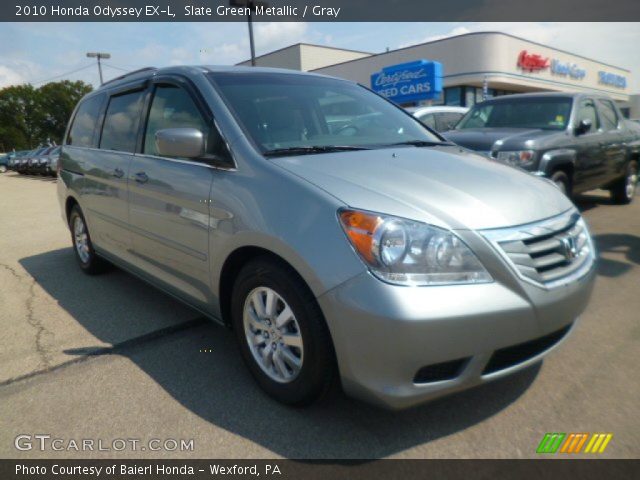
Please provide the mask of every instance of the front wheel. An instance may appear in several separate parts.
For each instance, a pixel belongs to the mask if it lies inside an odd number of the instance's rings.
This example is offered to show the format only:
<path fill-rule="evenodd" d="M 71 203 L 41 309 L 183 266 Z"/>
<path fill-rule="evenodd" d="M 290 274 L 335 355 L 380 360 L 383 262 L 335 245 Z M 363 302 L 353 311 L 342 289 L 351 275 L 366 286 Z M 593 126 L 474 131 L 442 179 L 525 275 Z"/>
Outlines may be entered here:
<path fill-rule="evenodd" d="M 611 189 L 611 197 L 613 202 L 617 204 L 628 204 L 632 202 L 636 189 L 638 181 L 638 162 L 634 160 L 628 163 L 625 177 L 616 182 L 616 183 Z"/>
<path fill-rule="evenodd" d="M 336 370 L 333 349 L 328 329 L 315 298 L 295 272 L 281 263 L 266 257 L 251 262 L 242 269 L 235 282 L 232 297 L 232 322 L 244 361 L 262 389 L 278 401 L 290 405 L 307 405 L 322 397 L 329 389 L 334 379 Z"/>
<path fill-rule="evenodd" d="M 76 258 L 82 270 L 89 275 L 93 275 L 101 273 L 109 269 L 110 264 L 96 255 L 93 246 L 87 225 L 82 211 L 77 204 L 72 209 L 69 218 L 69 225 Z"/>
<path fill-rule="evenodd" d="M 5 165 L 0 165 L 0 173 L 5 173 L 7 170 L 7 166 Z"/>

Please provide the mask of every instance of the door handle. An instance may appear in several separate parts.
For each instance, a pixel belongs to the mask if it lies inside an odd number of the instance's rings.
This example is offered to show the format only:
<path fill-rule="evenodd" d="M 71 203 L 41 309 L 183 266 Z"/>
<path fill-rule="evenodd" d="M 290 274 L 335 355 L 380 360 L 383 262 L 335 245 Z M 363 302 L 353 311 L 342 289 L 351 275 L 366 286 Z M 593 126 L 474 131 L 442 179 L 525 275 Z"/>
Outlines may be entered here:
<path fill-rule="evenodd" d="M 149 178 L 148 177 L 145 172 L 139 172 L 135 174 L 135 181 L 141 184 L 143 184 L 147 182 Z"/>
<path fill-rule="evenodd" d="M 119 168 L 115 168 L 112 174 L 112 176 L 116 177 L 117 178 L 121 178 L 124 176 L 124 172 L 123 170 Z"/>

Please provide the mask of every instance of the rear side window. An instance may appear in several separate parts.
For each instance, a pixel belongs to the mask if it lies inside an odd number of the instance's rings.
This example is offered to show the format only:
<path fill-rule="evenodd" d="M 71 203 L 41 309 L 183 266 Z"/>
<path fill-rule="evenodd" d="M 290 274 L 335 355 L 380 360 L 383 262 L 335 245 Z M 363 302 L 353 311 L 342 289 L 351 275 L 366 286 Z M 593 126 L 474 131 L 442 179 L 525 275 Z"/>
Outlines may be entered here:
<path fill-rule="evenodd" d="M 599 110 L 601 117 L 603 130 L 613 130 L 617 128 L 618 120 L 616 112 L 613 106 L 610 101 L 602 100 L 598 100 L 598 104 Z"/>
<path fill-rule="evenodd" d="M 434 114 L 430 113 L 429 113 L 419 116 L 419 120 L 428 127 L 432 129 L 432 130 L 436 130 L 436 126 Z"/>
<path fill-rule="evenodd" d="M 443 132 L 451 130 L 455 127 L 462 117 L 463 115 L 462 113 L 452 112 L 443 112 L 438 114 L 437 115 L 437 121 L 438 131 Z"/>
<path fill-rule="evenodd" d="M 111 97 L 105 117 L 100 144 L 101 149 L 113 150 L 133 153 L 135 151 L 139 125 L 145 91 L 142 90 Z"/>
<path fill-rule="evenodd" d="M 103 99 L 103 95 L 97 95 L 82 101 L 73 120 L 67 140 L 68 145 L 84 147 L 95 147 L 94 139 L 94 135 Z"/>

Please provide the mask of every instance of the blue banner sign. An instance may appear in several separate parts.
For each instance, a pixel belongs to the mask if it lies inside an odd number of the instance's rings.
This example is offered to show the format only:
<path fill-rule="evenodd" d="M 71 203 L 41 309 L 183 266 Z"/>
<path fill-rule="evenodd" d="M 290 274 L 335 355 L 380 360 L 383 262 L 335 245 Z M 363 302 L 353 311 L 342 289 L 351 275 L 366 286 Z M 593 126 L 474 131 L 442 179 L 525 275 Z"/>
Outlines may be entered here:
<path fill-rule="evenodd" d="M 442 64 L 438 62 L 425 60 L 419 60 L 411 62 L 385 67 L 381 71 L 371 75 L 371 88 L 377 93 L 397 103 L 406 103 L 438 98 L 442 92 Z"/>
<path fill-rule="evenodd" d="M 598 77 L 599 83 L 616 87 L 624 89 L 627 87 L 627 82 L 626 77 L 619 75 L 603 71 L 598 71 Z"/>
<path fill-rule="evenodd" d="M 551 63 L 551 70 L 553 74 L 564 76 L 568 76 L 574 79 L 578 80 L 583 79 L 586 75 L 586 70 L 580 67 L 576 64 L 568 62 L 564 62 L 554 59 Z"/>

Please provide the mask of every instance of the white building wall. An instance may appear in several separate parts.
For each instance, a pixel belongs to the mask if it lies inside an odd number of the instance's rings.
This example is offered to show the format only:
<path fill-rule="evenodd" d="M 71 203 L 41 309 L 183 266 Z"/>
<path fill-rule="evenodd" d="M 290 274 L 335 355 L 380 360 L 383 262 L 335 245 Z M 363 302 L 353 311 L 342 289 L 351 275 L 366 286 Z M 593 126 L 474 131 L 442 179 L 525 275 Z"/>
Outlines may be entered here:
<path fill-rule="evenodd" d="M 434 60 L 443 63 L 444 86 L 465 85 L 481 86 L 484 76 L 488 78 L 490 87 L 523 91 L 540 90 L 573 91 L 595 91 L 609 95 L 620 101 L 627 101 L 629 97 L 629 87 L 623 89 L 599 83 L 598 72 L 602 70 L 626 77 L 628 85 L 632 84 L 630 72 L 626 70 L 567 53 L 562 51 L 497 32 L 485 32 L 458 36 L 392 51 L 344 63 L 317 69 L 314 72 L 350 79 L 369 86 L 371 74 L 391 65 L 422 59 Z M 523 71 L 517 64 L 518 56 L 522 50 L 545 57 L 575 64 L 586 71 L 585 78 L 578 80 L 552 73 L 550 68 L 536 72 Z"/>

